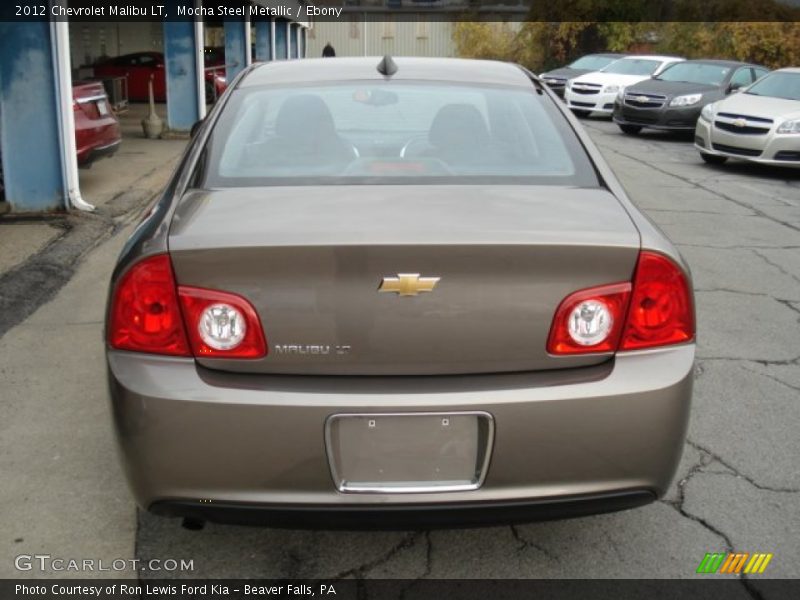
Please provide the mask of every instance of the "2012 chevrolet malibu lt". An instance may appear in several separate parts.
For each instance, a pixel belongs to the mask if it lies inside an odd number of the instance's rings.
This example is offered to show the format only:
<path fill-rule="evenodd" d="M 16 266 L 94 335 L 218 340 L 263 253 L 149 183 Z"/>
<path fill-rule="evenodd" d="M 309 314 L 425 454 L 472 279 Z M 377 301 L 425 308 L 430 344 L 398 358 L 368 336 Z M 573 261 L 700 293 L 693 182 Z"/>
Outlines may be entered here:
<path fill-rule="evenodd" d="M 635 208 L 573 115 L 534 75 L 515 65 L 494 62 L 386 57 L 308 60 L 252 66 L 237 78 L 196 132 L 166 191 L 130 238 L 113 272 L 107 316 L 107 369 L 116 430 L 127 475 L 138 504 L 157 514 L 222 521 L 350 527 L 434 526 L 572 516 L 647 504 L 666 492 L 681 454 L 690 405 L 695 344 L 693 294 L 687 267 L 669 240 Z"/>

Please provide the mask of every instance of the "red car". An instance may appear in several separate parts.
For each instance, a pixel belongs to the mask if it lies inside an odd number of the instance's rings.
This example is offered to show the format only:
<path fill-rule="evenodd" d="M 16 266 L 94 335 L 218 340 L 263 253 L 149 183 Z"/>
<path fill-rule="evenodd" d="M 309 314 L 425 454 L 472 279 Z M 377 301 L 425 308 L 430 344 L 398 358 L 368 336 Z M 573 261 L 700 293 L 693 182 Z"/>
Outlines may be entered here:
<path fill-rule="evenodd" d="M 164 54 L 157 52 L 140 52 L 116 57 L 99 62 L 94 65 L 94 73 L 96 78 L 127 77 L 128 83 L 128 98 L 132 101 L 145 102 L 149 100 L 148 84 L 152 76 L 155 102 L 166 102 L 166 80 Z M 216 48 L 205 48 L 205 77 L 206 99 L 208 103 L 213 102 L 228 86 L 225 79 L 224 52 Z"/>
<path fill-rule="evenodd" d="M 73 83 L 73 105 L 78 165 L 82 167 L 87 167 L 98 158 L 109 156 L 115 153 L 121 142 L 121 131 L 119 123 L 110 106 L 103 84 L 99 82 L 90 81 Z"/>

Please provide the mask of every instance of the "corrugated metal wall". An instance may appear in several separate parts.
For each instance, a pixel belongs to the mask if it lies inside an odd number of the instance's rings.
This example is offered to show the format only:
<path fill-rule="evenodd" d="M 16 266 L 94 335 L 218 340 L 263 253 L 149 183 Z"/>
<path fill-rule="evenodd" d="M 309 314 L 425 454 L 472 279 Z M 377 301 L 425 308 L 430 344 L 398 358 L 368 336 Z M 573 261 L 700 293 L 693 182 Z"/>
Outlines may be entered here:
<path fill-rule="evenodd" d="M 452 23 L 441 20 L 432 20 L 424 15 L 417 15 L 416 20 L 409 20 L 409 15 L 403 15 L 403 20 L 393 20 L 392 15 L 386 14 L 377 17 L 372 13 L 365 22 L 363 13 L 353 15 L 340 21 L 317 21 L 313 23 L 308 36 L 308 58 L 320 57 L 324 46 L 329 41 L 334 48 L 337 56 L 377 56 L 386 54 L 404 56 L 453 57 L 455 49 L 452 39 Z M 366 28 L 366 45 L 364 32 Z"/>

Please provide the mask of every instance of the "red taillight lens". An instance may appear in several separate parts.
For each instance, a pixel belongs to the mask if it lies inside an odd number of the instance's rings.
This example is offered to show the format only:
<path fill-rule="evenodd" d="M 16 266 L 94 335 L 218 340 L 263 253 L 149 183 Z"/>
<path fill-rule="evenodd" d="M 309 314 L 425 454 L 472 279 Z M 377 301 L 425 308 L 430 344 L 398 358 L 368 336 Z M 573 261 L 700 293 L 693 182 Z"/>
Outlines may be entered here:
<path fill-rule="evenodd" d="M 695 329 L 692 297 L 687 278 L 682 269 L 666 256 L 648 251 L 641 251 L 632 284 L 624 283 L 601 286 L 575 292 L 562 301 L 556 312 L 548 339 L 547 350 L 551 355 L 566 355 L 611 352 L 619 350 L 634 350 L 687 342 L 694 339 Z"/>
<path fill-rule="evenodd" d="M 552 324 L 547 346 L 547 350 L 550 354 L 561 355 L 612 352 L 616 350 L 624 324 L 624 319 L 631 291 L 631 284 L 626 282 L 581 290 L 572 294 L 562 301 L 557 310 Z"/>
<path fill-rule="evenodd" d="M 184 331 L 171 263 L 167 255 L 163 254 L 146 258 L 135 264 L 122 276 L 113 293 L 108 334 L 108 342 L 111 347 L 118 349 L 181 356 L 191 356 L 189 345 Z"/>
<path fill-rule="evenodd" d="M 633 291 L 626 325 L 619 350 L 632 350 L 680 343 L 693 340 L 695 332 L 694 313 L 691 293 L 687 279 L 681 268 L 664 255 L 644 251 L 640 254 L 634 278 Z"/>
<path fill-rule="evenodd" d="M 240 296 L 225 292 L 185 286 L 179 286 L 178 292 L 191 347 L 195 356 L 213 358 L 261 358 L 267 354 L 267 347 L 259 317 L 251 304 Z"/>

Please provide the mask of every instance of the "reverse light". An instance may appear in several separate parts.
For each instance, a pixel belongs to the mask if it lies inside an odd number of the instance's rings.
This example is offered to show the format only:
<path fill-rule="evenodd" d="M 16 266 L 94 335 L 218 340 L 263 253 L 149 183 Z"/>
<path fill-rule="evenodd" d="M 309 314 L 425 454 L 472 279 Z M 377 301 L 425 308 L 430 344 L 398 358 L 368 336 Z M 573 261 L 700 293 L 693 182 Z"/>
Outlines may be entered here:
<path fill-rule="evenodd" d="M 669 106 L 672 107 L 680 107 L 691 106 L 698 103 L 702 98 L 702 94 L 691 94 L 689 95 L 685 95 L 677 96 L 670 101 Z"/>
<path fill-rule="evenodd" d="M 547 352 L 554 355 L 568 355 L 612 352 L 656 347 L 693 341 L 695 332 L 694 309 L 688 279 L 680 267 L 664 255 L 643 250 L 639 256 L 632 283 L 625 282 L 595 287 L 572 293 L 563 300 L 556 311 L 548 338 Z"/>
<path fill-rule="evenodd" d="M 788 120 L 781 123 L 777 129 L 775 133 L 784 134 L 800 134 L 800 118 L 795 120 Z"/>
<path fill-rule="evenodd" d="M 222 358 L 243 358 L 247 359 L 260 358 L 267 354 L 267 348 L 259 318 L 254 308 L 246 299 L 232 293 L 186 286 L 179 286 L 178 293 L 183 311 L 184 321 L 193 353 L 197 357 Z"/>
<path fill-rule="evenodd" d="M 631 283 L 625 282 L 581 290 L 571 294 L 561 302 L 555 314 L 547 345 L 547 351 L 552 354 L 579 354 L 605 352 L 614 352 L 617 348 L 623 325 L 631 290 Z"/>

